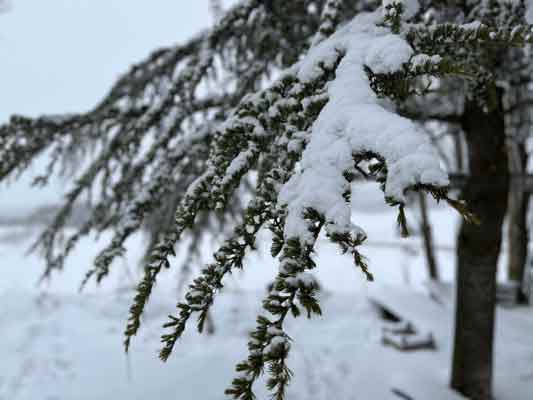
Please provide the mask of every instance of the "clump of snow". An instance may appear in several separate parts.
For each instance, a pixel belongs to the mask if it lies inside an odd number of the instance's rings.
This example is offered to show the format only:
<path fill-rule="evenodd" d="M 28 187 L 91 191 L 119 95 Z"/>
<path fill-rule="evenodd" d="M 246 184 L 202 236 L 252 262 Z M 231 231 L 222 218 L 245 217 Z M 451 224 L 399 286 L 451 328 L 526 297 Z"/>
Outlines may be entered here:
<path fill-rule="evenodd" d="M 302 156 L 301 167 L 281 189 L 278 201 L 281 205 L 286 205 L 288 213 L 285 225 L 285 238 L 297 237 L 304 241 L 312 239 L 302 218 L 303 211 L 311 207 L 326 217 L 326 230 L 337 232 L 350 232 L 357 229 L 350 222 L 350 207 L 343 195 L 351 189 L 342 173 L 353 168 L 353 155 L 371 152 L 380 154 L 385 160 L 389 169 L 384 194 L 403 202 L 405 189 L 418 183 L 439 186 L 448 185 L 447 175 L 440 167 L 439 158 L 426 136 L 409 120 L 398 115 L 386 108 L 371 88 L 364 67 L 368 66 L 376 72 L 393 72 L 409 61 L 414 52 L 400 36 L 391 34 L 387 28 L 375 26 L 380 19 L 379 14 L 375 12 L 358 16 L 346 27 L 312 50 L 297 68 L 298 77 L 303 83 L 314 78 L 321 62 L 326 59 L 328 64 L 337 59 L 340 51 L 344 55 L 336 71 L 336 77 L 328 86 L 329 101 L 323 109 L 313 126 L 310 140 Z"/>
<path fill-rule="evenodd" d="M 433 65 L 437 65 L 438 64 L 442 61 L 442 57 L 438 55 L 434 55 L 430 56 L 426 54 L 418 54 L 411 58 L 410 63 L 412 68 L 416 69 L 417 67 L 421 67 L 427 65 L 428 63 Z"/>
<path fill-rule="evenodd" d="M 280 351 L 280 349 L 285 348 L 285 349 L 289 347 L 289 343 L 286 337 L 280 336 L 274 336 L 271 340 L 271 342 L 267 345 L 263 351 L 263 354 L 268 355 Z"/>
<path fill-rule="evenodd" d="M 285 280 L 287 284 L 291 286 L 296 287 L 300 284 L 304 286 L 309 288 L 318 286 L 317 285 L 317 281 L 313 275 L 307 272 L 300 272 L 302 273 L 298 273 L 295 277 L 290 277 Z"/>
<path fill-rule="evenodd" d="M 413 53 L 413 50 L 404 39 L 401 38 L 397 35 L 390 34 L 376 38 L 373 44 L 369 49 L 365 57 L 365 64 L 375 73 L 391 73 L 399 70 L 404 63 L 409 60 Z"/>
<path fill-rule="evenodd" d="M 468 30 L 474 31 L 478 30 L 484 26 L 483 23 L 477 20 L 471 22 L 463 24 L 461 26 L 463 29 Z"/>

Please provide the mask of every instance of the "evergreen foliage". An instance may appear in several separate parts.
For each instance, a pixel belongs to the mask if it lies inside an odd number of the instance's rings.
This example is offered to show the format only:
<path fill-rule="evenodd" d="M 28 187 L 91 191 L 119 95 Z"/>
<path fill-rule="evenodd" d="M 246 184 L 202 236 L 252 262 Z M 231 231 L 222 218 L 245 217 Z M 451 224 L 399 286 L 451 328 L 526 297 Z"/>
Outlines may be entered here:
<path fill-rule="evenodd" d="M 449 203 L 471 222 L 477 222 L 462 202 L 448 198 L 448 180 L 437 155 L 419 126 L 429 119 L 453 123 L 462 102 L 473 99 L 488 110 L 499 106 L 494 98 L 502 86 L 506 91 L 508 122 L 517 134 L 524 135 L 525 110 L 529 101 L 523 87 L 531 78 L 529 45 L 533 40 L 524 3 L 486 0 L 457 5 L 431 1 L 401 0 L 369 1 L 327 0 L 268 1 L 243 0 L 221 17 L 215 26 L 184 44 L 159 50 L 121 77 L 101 103 L 87 113 L 31 119 L 17 115 L 0 128 L 0 181 L 22 174 L 36 157 L 46 152 L 51 158 L 46 170 L 34 183 L 43 186 L 54 172 L 67 173 L 72 165 L 87 164 L 66 196 L 64 206 L 36 244 L 44 253 L 46 261 L 45 277 L 60 268 L 80 238 L 90 233 L 113 229 L 114 237 L 96 258 L 83 283 L 105 279 L 116 257 L 124 254 L 126 239 L 145 226 L 152 233 L 143 276 L 135 295 L 125 333 L 126 350 L 141 324 L 141 317 L 162 268 L 169 268 L 176 247 L 185 232 L 192 231 L 197 237 L 221 227 L 221 221 L 233 221 L 234 230 L 214 255 L 214 261 L 202 270 L 167 323 L 160 358 L 166 360 L 192 317 L 200 333 L 226 275 L 244 267 L 244 256 L 255 248 L 258 231 L 265 229 L 272 231 L 272 257 L 279 257 L 279 272 L 263 303 L 264 312 L 250 336 L 248 358 L 237 365 L 238 375 L 225 393 L 236 399 L 254 399 L 253 383 L 267 370 L 267 385 L 275 399 L 284 399 L 292 374 L 287 364 L 292 340 L 283 326 L 287 317 L 320 315 L 313 257 L 315 243 L 321 232 L 351 258 L 369 280 L 374 279 L 359 248 L 367 235 L 350 221 L 351 184 L 357 178 L 375 179 L 381 186 L 387 204 L 398 208 L 398 222 L 404 235 L 408 234 L 404 209 L 406 192 L 420 190 Z M 87 192 L 97 193 L 90 220 L 75 233 L 63 240 L 62 231 L 75 203 Z M 495 65 L 495 54 L 504 54 L 512 62 Z M 242 191 L 252 200 L 241 206 Z"/>

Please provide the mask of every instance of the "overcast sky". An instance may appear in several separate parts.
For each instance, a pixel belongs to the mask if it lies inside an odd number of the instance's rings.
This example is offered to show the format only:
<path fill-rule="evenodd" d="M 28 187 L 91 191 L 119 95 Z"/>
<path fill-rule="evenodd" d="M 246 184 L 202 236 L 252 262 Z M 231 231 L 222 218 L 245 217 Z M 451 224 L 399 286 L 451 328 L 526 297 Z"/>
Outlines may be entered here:
<path fill-rule="evenodd" d="M 44 113 L 58 113 L 82 111 L 90 108 L 104 95 L 119 74 L 127 70 L 129 65 L 145 57 L 156 48 L 182 41 L 212 23 L 207 0 L 11 0 L 12 6 L 9 12 L 0 15 L 0 123 L 5 122 L 12 113 L 35 116 Z M 60 185 L 56 182 L 51 189 L 29 190 L 27 186 L 31 175 L 27 175 L 18 183 L 10 186 L 0 185 L 0 213 L 13 212 L 44 202 L 56 202 L 60 197 Z M 226 6 L 233 1 L 226 0 Z"/>

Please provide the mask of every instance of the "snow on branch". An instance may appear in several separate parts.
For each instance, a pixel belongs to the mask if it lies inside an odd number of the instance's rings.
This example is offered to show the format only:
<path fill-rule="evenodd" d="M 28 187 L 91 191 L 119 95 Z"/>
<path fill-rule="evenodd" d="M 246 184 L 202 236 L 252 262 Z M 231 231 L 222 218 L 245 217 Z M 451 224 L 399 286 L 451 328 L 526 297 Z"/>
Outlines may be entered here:
<path fill-rule="evenodd" d="M 322 231 L 370 280 L 374 279 L 359 248 L 366 238 L 364 230 L 351 222 L 352 183 L 357 175 L 371 176 L 381 185 L 386 203 L 398 208 L 398 221 L 403 233 L 408 234 L 404 208 L 407 191 L 424 191 L 456 208 L 468 220 L 476 222 L 463 203 L 448 198 L 448 178 L 429 139 L 415 122 L 402 116 L 402 106 L 417 96 L 431 93 L 431 83 L 452 75 L 474 82 L 475 90 L 490 92 L 495 86 L 494 75 L 480 64 L 486 49 L 531 45 L 531 28 L 522 17 L 499 26 L 472 18 L 460 23 L 432 20 L 416 0 L 387 0 L 373 12 L 357 12 L 374 6 L 370 4 L 355 5 L 347 0 L 303 0 L 296 2 L 245 0 L 235 6 L 213 27 L 185 45 L 158 51 L 123 76 L 102 102 L 89 114 L 31 119 L 16 117 L 0 128 L 0 180 L 24 169 L 38 154 L 52 149 L 50 168 L 77 143 L 97 142 L 97 155 L 80 174 L 55 220 L 40 239 L 48 261 L 47 273 L 60 266 L 81 235 L 114 227 L 115 233 L 109 245 L 101 251 L 85 280 L 95 276 L 98 282 L 106 276 L 114 259 L 125 251 L 125 241 L 162 205 L 176 212 L 159 227 L 131 307 L 125 333 L 126 350 L 140 328 L 142 315 L 162 268 L 168 268 L 183 233 L 200 225 L 199 215 L 225 214 L 234 209 L 234 197 L 250 173 L 258 173 L 251 199 L 231 235 L 214 255 L 214 261 L 202 270 L 166 324 L 160 359 L 167 360 L 191 318 L 196 316 L 198 330 L 202 332 L 208 313 L 228 274 L 244 267 L 245 254 L 254 249 L 258 232 L 264 228 L 273 232 L 272 255 L 280 260 L 277 276 L 263 303 L 264 312 L 250 336 L 249 357 L 237 366 L 238 375 L 226 393 L 235 399 L 254 399 L 253 384 L 267 370 L 267 385 L 276 400 L 283 400 L 292 375 L 287 363 L 292 341 L 284 326 L 287 316 L 320 315 L 313 269 L 317 267 L 313 259 L 316 240 Z M 54 253 L 60 232 L 76 200 L 98 182 L 103 193 L 88 222 L 67 240 L 60 253 Z"/>
<path fill-rule="evenodd" d="M 310 141 L 302 156 L 301 167 L 284 186 L 280 195 L 280 204 L 287 206 L 288 213 L 285 228 L 286 237 L 306 238 L 307 231 L 302 215 L 307 208 L 312 208 L 324 216 L 327 222 L 326 227 L 330 232 L 346 232 L 351 230 L 350 206 L 345 199 L 345 193 L 350 190 L 350 183 L 345 178 L 345 172 L 353 169 L 353 157 L 369 152 L 379 154 L 384 160 L 388 168 L 385 195 L 396 201 L 403 202 L 405 189 L 418 184 L 440 187 L 448 186 L 447 176 L 440 167 L 438 156 L 427 139 L 411 121 L 399 116 L 386 105 L 370 87 L 365 67 L 376 73 L 393 73 L 401 69 L 413 57 L 413 51 L 407 42 L 387 29 L 376 26 L 380 19 L 379 14 L 359 15 L 340 32 L 310 52 L 299 68 L 298 75 L 303 82 L 312 79 L 319 61 L 323 62 L 339 51 L 346 53 L 336 70 L 336 78 L 328 87 L 329 100 L 313 125 Z"/>

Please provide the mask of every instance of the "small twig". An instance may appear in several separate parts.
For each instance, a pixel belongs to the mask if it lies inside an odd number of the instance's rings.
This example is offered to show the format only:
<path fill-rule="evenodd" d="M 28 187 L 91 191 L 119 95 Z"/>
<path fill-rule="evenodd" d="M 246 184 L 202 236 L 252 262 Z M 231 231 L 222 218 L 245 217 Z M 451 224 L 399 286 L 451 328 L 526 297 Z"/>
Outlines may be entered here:
<path fill-rule="evenodd" d="M 392 391 L 392 393 L 401 398 L 405 400 L 415 400 L 414 398 L 406 394 L 400 390 L 398 389 L 393 388 L 391 391 Z"/>

